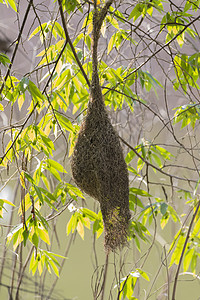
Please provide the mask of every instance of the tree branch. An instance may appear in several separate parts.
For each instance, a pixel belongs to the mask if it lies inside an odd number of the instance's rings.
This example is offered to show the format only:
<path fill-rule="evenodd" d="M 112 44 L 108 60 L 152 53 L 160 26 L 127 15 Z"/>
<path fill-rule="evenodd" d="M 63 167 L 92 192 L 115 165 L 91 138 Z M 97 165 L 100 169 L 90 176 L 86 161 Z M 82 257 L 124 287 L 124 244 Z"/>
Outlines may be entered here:
<path fill-rule="evenodd" d="M 66 40 L 69 44 L 74 56 L 77 63 L 87 83 L 88 87 L 90 87 L 90 82 L 87 76 L 79 59 L 77 55 L 76 51 L 70 38 L 68 32 L 65 21 L 64 13 L 63 11 L 62 4 L 61 0 L 58 0 L 59 5 L 59 9 L 62 22 L 63 27 L 65 34 Z"/>
<path fill-rule="evenodd" d="M 184 254 L 186 249 L 190 234 L 190 232 L 192 228 L 194 221 L 199 209 L 200 205 L 200 199 L 197 205 L 196 209 L 192 217 L 192 219 L 189 226 L 187 234 L 181 255 L 179 261 L 179 262 L 176 273 L 174 283 L 172 295 L 172 300 L 175 300 L 176 289 L 177 285 L 178 278 L 180 269 Z"/>
<path fill-rule="evenodd" d="M 19 33 L 17 39 L 15 43 L 15 48 L 13 52 L 12 59 L 11 57 L 11 62 L 7 70 L 7 72 L 5 76 L 4 80 L 0 89 L 0 96 L 2 92 L 6 81 L 10 74 L 13 63 L 18 49 L 20 40 L 22 35 L 23 30 L 27 20 L 31 7 L 33 3 L 33 0 L 30 0 L 24 16 L 24 17 Z"/>

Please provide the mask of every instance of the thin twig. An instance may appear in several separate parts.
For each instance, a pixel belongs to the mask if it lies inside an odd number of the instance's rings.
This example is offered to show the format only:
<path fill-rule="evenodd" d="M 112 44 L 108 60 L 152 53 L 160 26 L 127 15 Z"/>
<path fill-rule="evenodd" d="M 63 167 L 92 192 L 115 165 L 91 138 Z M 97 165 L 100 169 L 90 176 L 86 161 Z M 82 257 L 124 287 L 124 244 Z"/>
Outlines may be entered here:
<path fill-rule="evenodd" d="M 68 254 L 72 243 L 74 238 L 74 236 L 72 233 L 69 241 L 70 242 L 68 242 L 66 250 L 64 254 L 64 257 L 67 257 Z M 47 296 L 46 300 L 50 299 L 51 295 L 52 295 L 53 291 L 54 290 L 58 280 L 58 278 L 57 276 L 53 283 L 51 288 Z M 59 273 L 60 275 L 63 268 L 64 264 L 66 260 L 65 258 L 64 258 L 61 263 L 60 266 L 59 271 Z"/>
<path fill-rule="evenodd" d="M 21 286 L 23 276 L 26 268 L 31 257 L 32 253 L 34 249 L 34 246 L 32 246 L 28 254 L 25 262 L 22 268 L 19 279 L 18 278 L 18 283 L 17 288 L 15 300 L 19 300 L 20 298 L 19 299 L 20 284 Z"/>
<path fill-rule="evenodd" d="M 194 221 L 199 209 L 200 205 L 200 201 L 199 199 L 198 204 L 197 203 L 196 209 L 193 215 L 188 229 L 187 234 L 181 255 L 179 261 L 179 262 L 176 273 L 174 282 L 172 296 L 172 300 L 175 300 L 175 297 L 177 284 L 179 273 L 183 258 L 187 245 L 190 235 L 190 232 L 192 228 Z"/>
<path fill-rule="evenodd" d="M 101 296 L 101 300 L 104 300 L 105 288 L 107 275 L 108 267 L 109 251 L 107 254 L 106 252 L 106 258 L 105 265 L 104 274 L 102 286 Z"/>
<path fill-rule="evenodd" d="M 24 16 L 22 24 L 17 38 L 15 44 L 15 48 L 13 52 L 12 57 L 10 61 L 11 61 L 8 67 L 6 75 L 5 74 L 4 80 L 0 89 L 0 94 L 2 93 L 4 86 L 10 74 L 13 63 L 18 49 L 20 40 L 22 36 L 22 33 L 24 29 L 24 27 L 26 23 L 30 10 L 33 3 L 33 0 L 30 0 Z"/>
<path fill-rule="evenodd" d="M 89 87 L 90 87 L 90 82 L 83 68 L 82 64 L 79 59 L 75 49 L 71 40 L 69 36 L 65 21 L 64 13 L 63 11 L 62 4 L 61 0 L 58 0 L 59 5 L 59 9 L 62 22 L 63 27 L 65 34 L 66 40 L 67 40 L 72 51 L 76 61 L 86 81 Z"/>

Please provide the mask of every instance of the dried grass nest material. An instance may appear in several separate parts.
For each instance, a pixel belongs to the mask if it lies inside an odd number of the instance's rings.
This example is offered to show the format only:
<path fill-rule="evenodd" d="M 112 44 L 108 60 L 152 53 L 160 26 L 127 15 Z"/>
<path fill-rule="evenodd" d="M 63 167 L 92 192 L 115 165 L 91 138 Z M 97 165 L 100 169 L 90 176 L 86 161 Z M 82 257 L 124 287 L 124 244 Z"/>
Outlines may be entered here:
<path fill-rule="evenodd" d="M 105 249 L 109 251 L 125 245 L 127 241 L 127 233 L 130 216 L 129 205 L 129 184 L 127 166 L 124 159 L 122 148 L 120 144 L 119 138 L 110 121 L 100 91 L 94 91 L 91 96 L 86 117 L 81 127 L 75 146 L 71 163 L 73 177 L 78 187 L 87 194 L 99 201 L 104 223 L 105 231 Z"/>

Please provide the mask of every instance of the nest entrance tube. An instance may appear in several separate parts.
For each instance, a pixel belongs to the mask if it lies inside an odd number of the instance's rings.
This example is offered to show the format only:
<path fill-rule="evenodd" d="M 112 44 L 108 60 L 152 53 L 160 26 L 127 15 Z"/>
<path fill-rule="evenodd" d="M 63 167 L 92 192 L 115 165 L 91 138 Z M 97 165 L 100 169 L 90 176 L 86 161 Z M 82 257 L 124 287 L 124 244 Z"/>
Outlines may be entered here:
<path fill-rule="evenodd" d="M 72 174 L 75 182 L 80 189 L 92 197 L 99 201 L 104 223 L 105 235 L 105 249 L 108 251 L 113 251 L 117 248 L 123 247 L 127 241 L 127 233 L 130 216 L 129 205 L 129 184 L 127 166 L 124 159 L 123 152 L 118 136 L 113 127 L 108 116 L 103 99 L 97 71 L 97 66 L 95 65 L 94 51 L 98 52 L 96 43 L 96 51 L 93 45 L 93 69 L 92 82 L 90 90 L 90 100 L 88 105 L 87 114 L 81 126 L 74 149 L 71 162 Z M 95 15 L 93 16 L 93 31 L 95 31 L 94 21 Z M 95 39 L 92 44 L 95 45 Z"/>

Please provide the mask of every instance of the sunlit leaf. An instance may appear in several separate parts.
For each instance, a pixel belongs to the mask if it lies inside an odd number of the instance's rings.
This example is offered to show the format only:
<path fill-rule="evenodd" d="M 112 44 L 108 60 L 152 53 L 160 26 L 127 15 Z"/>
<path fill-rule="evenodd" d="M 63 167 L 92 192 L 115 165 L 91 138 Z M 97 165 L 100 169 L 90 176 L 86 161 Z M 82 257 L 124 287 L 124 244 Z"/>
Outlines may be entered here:
<path fill-rule="evenodd" d="M 5 0 L 5 2 L 8 6 L 8 3 L 10 7 L 16 12 L 17 12 L 17 9 L 15 0 Z"/>
<path fill-rule="evenodd" d="M 59 272 L 57 267 L 54 263 L 53 261 L 49 260 L 49 264 L 50 264 L 53 270 L 57 277 L 59 277 Z"/>
<path fill-rule="evenodd" d="M 38 226 L 37 231 L 38 233 L 40 238 L 46 243 L 49 245 L 50 245 L 50 241 L 48 231 L 43 228 L 39 228 Z"/>
<path fill-rule="evenodd" d="M 4 107 L 0 102 L 0 110 L 3 111 L 4 111 Z"/>
<path fill-rule="evenodd" d="M 0 63 L 1 63 L 6 67 L 11 63 L 10 60 L 7 55 L 6 55 L 2 53 L 0 53 Z"/>
<path fill-rule="evenodd" d="M 194 253 L 194 249 L 192 248 L 188 250 L 184 256 L 183 265 L 183 270 L 185 273 L 188 269 L 192 259 Z"/>
<path fill-rule="evenodd" d="M 132 149 L 127 155 L 125 159 L 126 163 L 129 164 L 130 162 L 136 155 Z"/>
<path fill-rule="evenodd" d="M 36 233 L 35 231 L 32 236 L 32 242 L 36 248 L 38 247 L 39 239 L 37 234 Z"/>
<path fill-rule="evenodd" d="M 60 165 L 57 161 L 50 159 L 48 159 L 46 160 L 49 165 L 58 171 L 63 173 L 67 173 L 67 172 L 61 164 Z"/>
<path fill-rule="evenodd" d="M 23 104 L 24 104 L 25 98 L 25 94 L 24 93 L 20 95 L 19 94 L 18 101 L 18 105 L 20 112 Z"/>
<path fill-rule="evenodd" d="M 168 204 L 164 202 L 162 204 L 161 202 L 160 208 L 160 212 L 161 210 L 162 215 L 165 215 L 167 211 L 168 207 Z"/>
<path fill-rule="evenodd" d="M 4 199 L 1 198 L 0 201 L 0 206 L 3 206 L 4 203 L 8 204 L 15 207 L 15 206 L 11 201 Z"/>
<path fill-rule="evenodd" d="M 20 175 L 20 182 L 23 188 L 25 189 L 26 188 L 25 185 L 25 173 L 23 170 Z"/>
<path fill-rule="evenodd" d="M 62 126 L 68 131 L 74 132 L 74 128 L 71 122 L 68 118 L 61 114 L 57 112 L 56 113 L 57 118 L 61 125 Z"/>
<path fill-rule="evenodd" d="M 79 218 L 79 220 L 77 224 L 77 231 L 83 240 L 84 240 L 84 227 L 82 222 Z"/>
<path fill-rule="evenodd" d="M 72 230 L 73 221 L 74 217 L 74 216 L 73 214 L 67 224 L 66 231 L 67 235 L 69 235 Z"/>
<path fill-rule="evenodd" d="M 131 193 L 146 197 L 152 197 L 152 195 L 151 195 L 145 191 L 141 189 L 132 187 L 131 186 L 130 191 Z"/>

